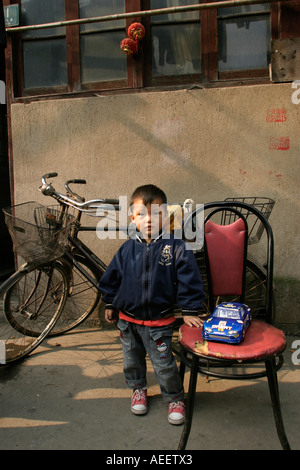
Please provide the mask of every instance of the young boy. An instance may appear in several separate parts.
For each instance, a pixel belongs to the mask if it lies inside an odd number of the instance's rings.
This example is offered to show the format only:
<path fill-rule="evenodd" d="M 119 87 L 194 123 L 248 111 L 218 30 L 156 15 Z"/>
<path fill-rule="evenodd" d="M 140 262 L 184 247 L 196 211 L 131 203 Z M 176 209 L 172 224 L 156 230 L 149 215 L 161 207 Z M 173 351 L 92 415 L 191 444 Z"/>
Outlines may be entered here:
<path fill-rule="evenodd" d="M 171 348 L 174 321 L 173 312 L 175 304 L 182 309 L 184 322 L 191 326 L 199 327 L 202 323 L 197 314 L 202 305 L 203 291 L 201 276 L 192 251 L 186 249 L 185 242 L 164 231 L 167 214 L 165 192 L 153 185 L 145 185 L 136 189 L 131 198 L 131 219 L 137 230 L 136 234 L 123 244 L 114 257 L 100 281 L 99 287 L 103 294 L 103 300 L 106 304 L 105 318 L 108 323 L 117 323 L 122 343 L 125 381 L 127 387 L 133 389 L 131 401 L 131 410 L 134 414 L 141 415 L 147 413 L 148 409 L 146 382 L 146 353 L 150 358 L 164 399 L 169 402 L 169 412 L 168 419 L 171 424 L 182 424 L 185 416 L 183 387 Z"/>

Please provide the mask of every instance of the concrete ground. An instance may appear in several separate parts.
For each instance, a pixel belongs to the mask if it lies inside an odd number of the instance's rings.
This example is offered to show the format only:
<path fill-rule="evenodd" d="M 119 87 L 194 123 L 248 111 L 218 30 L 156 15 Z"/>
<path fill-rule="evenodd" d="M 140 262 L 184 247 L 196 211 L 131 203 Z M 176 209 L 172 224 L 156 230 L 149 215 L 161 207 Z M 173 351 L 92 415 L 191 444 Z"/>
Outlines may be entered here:
<path fill-rule="evenodd" d="M 121 347 L 116 329 L 91 328 L 75 330 L 63 336 L 47 340 L 25 360 L 18 365 L 0 368 L 0 450 L 104 450 L 113 457 L 114 452 L 147 450 L 176 451 L 183 427 L 170 425 L 167 420 L 167 405 L 162 401 L 152 368 L 149 364 L 148 382 L 150 401 L 149 413 L 145 416 L 134 416 L 130 411 L 130 391 L 124 388 Z M 281 450 L 276 432 L 266 378 L 248 382 L 212 379 L 208 382 L 199 375 L 193 425 L 186 450 Z M 285 428 L 292 450 L 300 450 L 300 366 L 292 363 L 293 345 L 295 349 L 300 348 L 294 342 L 297 338 L 288 336 L 288 346 L 285 353 L 285 364 L 279 372 L 279 385 Z M 294 359 L 300 356 L 295 351 Z"/>

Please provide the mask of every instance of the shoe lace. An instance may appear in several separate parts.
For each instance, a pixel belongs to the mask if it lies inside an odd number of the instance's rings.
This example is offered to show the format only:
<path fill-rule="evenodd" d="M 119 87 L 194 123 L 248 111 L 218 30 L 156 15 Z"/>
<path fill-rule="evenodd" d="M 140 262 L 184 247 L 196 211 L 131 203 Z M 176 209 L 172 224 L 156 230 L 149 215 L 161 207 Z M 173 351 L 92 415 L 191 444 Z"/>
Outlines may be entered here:
<path fill-rule="evenodd" d="M 173 409 L 180 407 L 184 406 L 183 405 L 183 402 L 181 401 L 177 401 L 179 402 L 172 402 L 170 403 L 170 407 Z"/>
<path fill-rule="evenodd" d="M 136 389 L 134 393 L 134 399 L 139 400 L 137 401 L 141 401 L 144 397 L 145 400 L 146 396 L 146 390 L 142 389 Z"/>

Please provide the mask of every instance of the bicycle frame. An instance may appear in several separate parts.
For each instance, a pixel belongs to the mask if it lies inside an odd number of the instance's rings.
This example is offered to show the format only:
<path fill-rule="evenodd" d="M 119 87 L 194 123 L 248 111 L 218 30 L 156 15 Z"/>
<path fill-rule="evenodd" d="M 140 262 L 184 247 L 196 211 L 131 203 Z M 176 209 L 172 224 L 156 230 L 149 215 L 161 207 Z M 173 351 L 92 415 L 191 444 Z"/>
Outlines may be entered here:
<path fill-rule="evenodd" d="M 97 270 L 102 271 L 107 269 L 107 265 L 94 254 L 81 240 L 76 239 L 72 236 L 68 236 L 68 241 L 69 239 L 70 244 L 76 248 L 78 253 L 82 254 L 88 261 L 94 265 Z M 65 258 L 69 260 L 72 265 L 74 264 L 77 268 L 89 281 L 92 285 L 98 289 L 98 285 L 85 269 L 81 265 L 81 264 L 77 262 L 75 258 L 70 251 L 66 250 L 64 256 Z"/>
<path fill-rule="evenodd" d="M 46 179 L 57 176 L 57 173 L 50 173 L 43 175 L 40 190 L 44 195 L 54 197 L 60 204 L 62 213 L 66 212 L 71 207 L 78 211 L 76 218 L 77 225 L 74 229 L 68 236 L 69 247 L 65 250 L 64 257 L 66 259 L 80 271 L 92 285 L 98 289 L 97 283 L 94 280 L 84 268 L 76 260 L 72 253 L 73 248 L 86 259 L 99 271 L 107 269 L 107 265 L 94 254 L 78 237 L 78 231 L 96 231 L 98 227 L 81 226 L 80 223 L 82 213 L 92 216 L 97 215 L 97 210 L 101 209 L 109 210 L 112 206 L 114 210 L 120 210 L 119 200 L 113 199 L 94 199 L 89 201 L 85 201 L 84 198 L 75 193 L 70 189 L 69 184 L 73 183 L 78 184 L 84 184 L 87 182 L 82 179 L 77 179 L 69 180 L 64 184 L 67 191 L 67 195 L 59 193 L 53 188 L 52 183 L 48 184 Z M 116 230 L 121 231 L 128 230 L 121 227 L 117 227 Z"/>

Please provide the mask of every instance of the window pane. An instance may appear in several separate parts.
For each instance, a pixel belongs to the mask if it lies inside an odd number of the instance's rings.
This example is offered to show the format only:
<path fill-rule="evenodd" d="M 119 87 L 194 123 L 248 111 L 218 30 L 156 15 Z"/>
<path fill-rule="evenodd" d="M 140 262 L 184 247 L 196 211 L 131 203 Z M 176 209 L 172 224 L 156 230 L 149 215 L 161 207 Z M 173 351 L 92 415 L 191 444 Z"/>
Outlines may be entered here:
<path fill-rule="evenodd" d="M 127 61 L 126 57 L 122 52 L 120 48 L 120 43 L 124 36 L 124 32 L 106 32 L 108 33 L 83 35 L 80 40 L 81 48 L 82 68 L 81 77 L 82 83 L 111 80 L 126 79 L 127 77 Z"/>
<path fill-rule="evenodd" d="M 270 47 L 270 25 L 269 16 L 263 16 L 255 16 L 235 18 L 219 20 L 218 25 L 218 36 L 219 40 L 218 59 L 219 71 L 226 71 L 268 67 Z"/>
<path fill-rule="evenodd" d="M 125 27 L 126 25 L 125 20 L 116 20 L 96 23 L 92 23 L 80 26 L 81 68 L 81 79 L 82 83 L 127 79 L 127 61 L 126 57 L 120 48 L 120 43 L 126 35 Z M 86 0 L 79 0 L 80 18 L 89 18 L 121 13 L 125 13 L 125 0 Z"/>
<path fill-rule="evenodd" d="M 23 46 L 24 64 L 24 88 L 30 88 L 64 85 L 67 83 L 67 77 L 66 56 L 65 39 L 53 39 L 51 40 L 47 40 L 24 42 Z"/>
<path fill-rule="evenodd" d="M 237 15 L 247 13 L 253 13 L 262 11 L 266 11 L 270 10 L 270 6 L 269 3 L 264 3 L 266 4 L 248 5 L 235 7 L 223 8 L 218 9 L 218 14 L 223 16 L 226 15 Z"/>
<path fill-rule="evenodd" d="M 108 16 L 108 15 L 124 13 L 125 11 L 125 0 L 101 0 L 101 2 L 98 0 L 79 0 L 79 12 L 80 18 L 90 18 L 102 16 Z M 100 30 L 115 28 L 125 28 L 125 20 L 117 20 L 113 21 L 108 21 L 97 23 L 93 23 L 85 24 L 80 26 L 80 31 L 85 31 Z"/>
<path fill-rule="evenodd" d="M 151 23 L 157 22 L 173 21 L 183 21 L 199 19 L 199 11 L 189 11 L 191 12 L 186 12 L 163 15 L 156 15 L 151 17 Z M 199 4 L 199 1 L 195 0 L 151 0 L 150 5 L 150 9 L 155 9 L 168 8 L 180 6 L 186 6 L 190 5 Z"/>
<path fill-rule="evenodd" d="M 22 25 L 28 25 L 41 24 L 65 20 L 65 0 L 22 0 L 21 5 Z M 49 28 L 29 31 L 23 33 L 23 38 L 31 37 L 32 38 L 58 35 L 59 34 L 65 34 L 65 27 L 58 27 L 56 28 Z"/>
<path fill-rule="evenodd" d="M 200 23 L 195 24 L 160 26 L 152 26 L 152 75 L 177 75 L 199 73 L 201 72 L 201 55 L 200 32 Z"/>

